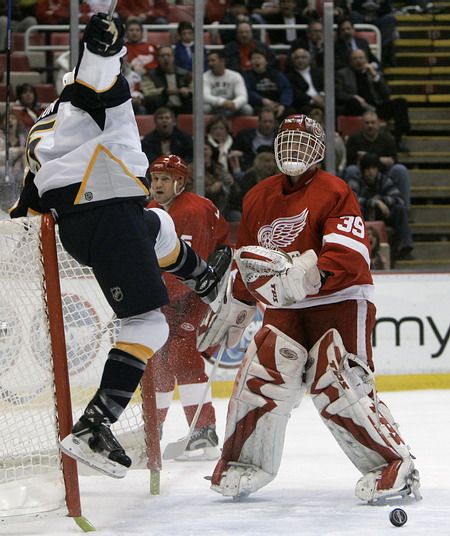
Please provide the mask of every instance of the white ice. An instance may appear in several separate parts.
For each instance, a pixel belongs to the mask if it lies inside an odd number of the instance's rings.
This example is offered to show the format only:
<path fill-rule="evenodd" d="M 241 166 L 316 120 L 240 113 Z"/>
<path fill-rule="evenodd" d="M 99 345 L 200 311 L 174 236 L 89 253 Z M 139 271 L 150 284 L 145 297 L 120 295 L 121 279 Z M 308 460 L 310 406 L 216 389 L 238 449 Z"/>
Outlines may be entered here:
<path fill-rule="evenodd" d="M 105 476 L 81 477 L 82 513 L 96 526 L 98 536 L 223 536 L 297 535 L 306 536 L 392 536 L 398 531 L 406 536 L 450 536 L 450 390 L 387 392 L 380 396 L 389 406 L 400 426 L 401 433 L 411 446 L 421 475 L 423 500 L 403 506 L 408 515 L 408 521 L 402 529 L 391 526 L 388 517 L 393 506 L 367 506 L 354 497 L 354 486 L 360 475 L 343 454 L 318 416 L 310 399 L 306 398 L 300 407 L 294 411 L 288 426 L 284 454 L 279 474 L 273 482 L 244 501 L 239 502 L 223 498 L 209 489 L 209 482 L 202 477 L 211 474 L 215 462 L 165 462 L 161 479 L 161 495 L 152 497 L 148 493 L 148 475 L 146 471 L 130 471 L 124 480 L 115 480 Z M 62 536 L 83 534 L 71 519 L 63 517 L 55 519 L 36 519 L 30 522 L 9 524 L 0 528 L 0 533 L 18 536 Z M 164 431 L 163 448 L 167 441 L 173 441 L 188 432 L 179 402 L 173 402 Z M 214 400 L 219 433 L 223 435 L 226 411 L 226 400 Z"/>

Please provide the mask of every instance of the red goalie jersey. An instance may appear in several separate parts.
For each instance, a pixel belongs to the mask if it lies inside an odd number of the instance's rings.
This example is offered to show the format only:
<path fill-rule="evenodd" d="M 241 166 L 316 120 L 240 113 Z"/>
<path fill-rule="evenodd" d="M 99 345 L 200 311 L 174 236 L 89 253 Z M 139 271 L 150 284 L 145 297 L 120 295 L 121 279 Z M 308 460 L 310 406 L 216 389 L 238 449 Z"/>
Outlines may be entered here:
<path fill-rule="evenodd" d="M 309 249 L 313 249 L 317 253 L 319 270 L 330 274 L 317 295 L 306 297 L 303 301 L 292 306 L 294 308 L 302 308 L 351 299 L 362 299 L 373 301 L 373 284 L 370 268 L 369 245 L 364 224 L 357 199 L 348 185 L 337 177 L 321 170 L 312 170 L 304 175 L 301 182 L 293 185 L 285 174 L 278 174 L 263 180 L 249 191 L 243 201 L 243 214 L 237 237 L 237 248 L 247 245 L 259 245 L 267 248 L 302 253 Z M 233 293 L 236 298 L 245 301 L 254 301 L 238 275 L 234 284 Z"/>

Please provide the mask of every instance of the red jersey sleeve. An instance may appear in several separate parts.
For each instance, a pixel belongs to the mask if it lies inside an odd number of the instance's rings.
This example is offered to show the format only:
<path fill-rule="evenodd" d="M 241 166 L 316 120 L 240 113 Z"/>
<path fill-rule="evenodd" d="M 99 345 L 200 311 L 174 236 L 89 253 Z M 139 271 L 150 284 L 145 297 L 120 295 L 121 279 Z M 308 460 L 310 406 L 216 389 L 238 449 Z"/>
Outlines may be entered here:
<path fill-rule="evenodd" d="M 370 261 L 369 244 L 364 223 L 357 198 L 348 186 L 335 205 L 324 218 L 322 238 L 322 248 L 319 255 L 318 268 L 331 274 L 322 288 L 320 292 L 330 292 L 357 284 L 372 284 L 372 279 L 370 271 Z"/>

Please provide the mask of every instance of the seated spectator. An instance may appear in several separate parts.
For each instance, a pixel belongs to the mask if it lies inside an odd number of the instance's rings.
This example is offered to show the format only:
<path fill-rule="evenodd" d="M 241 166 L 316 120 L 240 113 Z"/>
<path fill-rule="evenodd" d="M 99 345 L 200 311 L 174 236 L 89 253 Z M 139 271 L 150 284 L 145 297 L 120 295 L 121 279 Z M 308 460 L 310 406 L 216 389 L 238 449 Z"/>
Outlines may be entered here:
<path fill-rule="evenodd" d="M 219 149 L 207 140 L 205 140 L 204 153 L 205 179 L 205 197 L 209 198 L 217 207 L 227 221 L 239 221 L 241 216 L 241 211 L 239 205 L 239 188 L 233 177 L 224 167 L 219 161 Z"/>
<path fill-rule="evenodd" d="M 16 95 L 17 99 L 12 108 L 13 112 L 26 135 L 37 119 L 45 109 L 45 107 L 41 106 L 38 101 L 36 89 L 32 84 L 24 83 L 16 87 Z"/>
<path fill-rule="evenodd" d="M 221 1 L 213 0 L 206 0 L 205 5 L 205 23 L 209 24 L 221 22 L 226 12 L 229 8 L 232 1 L 230 0 L 219 0 Z"/>
<path fill-rule="evenodd" d="M 80 4 L 80 23 L 86 23 L 89 21 L 93 14 L 100 13 L 108 13 L 111 4 L 111 0 L 83 0 Z M 117 15 L 117 12 L 114 13 Z"/>
<path fill-rule="evenodd" d="M 395 49 L 394 44 L 397 37 L 397 20 L 393 11 L 391 0 L 354 0 L 352 3 L 350 17 L 354 23 L 361 23 L 372 24 L 378 27 L 381 33 L 382 45 L 382 58 L 383 66 L 395 66 Z"/>
<path fill-rule="evenodd" d="M 8 154 L 8 168 L 6 171 L 6 111 L 0 115 L 0 209 L 7 211 L 18 198 L 21 190 L 25 164 L 25 147 L 26 135 L 24 130 L 14 114 L 9 114 L 8 145 L 9 149 Z"/>
<path fill-rule="evenodd" d="M 175 59 L 175 64 L 179 71 L 180 72 L 191 73 L 193 68 L 194 44 L 194 30 L 192 24 L 186 21 L 181 21 L 178 26 L 177 30 L 178 38 L 175 47 L 174 55 Z M 207 56 L 206 49 L 204 49 L 204 72 L 207 67 Z"/>
<path fill-rule="evenodd" d="M 360 163 L 361 179 L 349 181 L 349 185 L 355 193 L 360 204 L 363 216 L 366 221 L 382 220 L 393 229 L 391 248 L 393 260 L 411 260 L 413 247 L 412 237 L 408 222 L 407 210 L 399 191 L 390 177 L 381 172 L 381 164 L 376 154 L 366 153 L 362 158 Z"/>
<path fill-rule="evenodd" d="M 210 50 L 207 58 L 209 69 L 204 73 L 203 80 L 203 86 L 204 114 L 221 114 L 229 117 L 237 115 L 253 115 L 253 109 L 248 103 L 248 94 L 244 79 L 240 73 L 225 68 L 225 56 L 223 50 Z"/>
<path fill-rule="evenodd" d="M 25 6 L 23 0 L 13 0 L 12 9 L 12 19 L 10 25 L 12 32 L 25 32 L 29 27 L 38 24 L 37 20 L 33 15 L 33 11 L 27 6 Z M 0 52 L 5 52 L 7 48 L 8 13 L 8 2 L 4 0 L 0 3 Z"/>
<path fill-rule="evenodd" d="M 248 8 L 244 0 L 231 0 L 223 16 L 220 20 L 220 24 L 234 25 L 237 26 L 241 22 L 251 22 Z M 223 45 L 226 45 L 235 39 L 236 34 L 235 29 L 225 29 L 219 31 L 220 40 Z"/>
<path fill-rule="evenodd" d="M 267 45 L 258 40 L 253 37 L 251 24 L 247 22 L 240 22 L 236 25 L 235 38 L 236 39 L 226 44 L 224 48 L 226 63 L 226 67 L 232 70 L 241 72 L 243 73 L 251 69 L 250 53 L 257 48 L 265 52 L 269 67 L 273 67 L 276 62 L 276 58 L 274 54 Z"/>
<path fill-rule="evenodd" d="M 238 132 L 235 138 L 232 148 L 234 155 L 239 158 L 239 170 L 235 165 L 235 173 L 246 171 L 252 166 L 259 147 L 264 146 L 273 146 L 274 141 L 277 134 L 277 122 L 273 108 L 262 108 L 258 114 L 258 126 L 255 128 L 244 129 Z"/>
<path fill-rule="evenodd" d="M 394 119 L 394 136 L 397 144 L 397 148 L 401 151 L 407 151 L 406 145 L 402 140 L 403 135 L 409 133 L 410 125 L 407 101 L 403 98 L 391 99 L 389 88 L 381 72 L 377 71 L 368 61 L 365 52 L 358 49 L 351 52 L 351 66 L 340 69 L 336 74 L 336 107 L 337 115 L 361 115 L 368 110 L 375 110 L 380 117 L 385 120 Z"/>
<path fill-rule="evenodd" d="M 309 19 L 301 13 L 299 13 L 298 3 L 294 0 L 279 0 L 279 12 L 265 15 L 264 17 L 266 24 L 284 24 L 288 27 L 285 29 L 271 29 L 267 30 L 271 44 L 290 44 L 299 39 L 305 34 L 304 30 L 293 28 L 292 25 L 303 24 L 307 24 Z"/>
<path fill-rule="evenodd" d="M 122 19 L 134 18 L 138 19 L 141 23 L 156 24 L 168 24 L 168 12 L 169 8 L 167 0 L 118 0 L 117 11 Z"/>
<path fill-rule="evenodd" d="M 410 210 L 410 188 L 411 180 L 407 167 L 397 161 L 397 153 L 395 141 L 393 137 L 386 128 L 382 128 L 376 112 L 368 111 L 362 115 L 362 129 L 348 137 L 346 144 L 347 160 L 348 167 L 344 171 L 343 177 L 347 182 L 354 178 L 358 178 L 360 173 L 358 166 L 362 157 L 367 153 L 372 153 L 377 155 L 382 165 L 382 171 L 392 178 L 394 182 L 399 189 L 407 209 Z"/>
<path fill-rule="evenodd" d="M 161 107 L 155 111 L 154 115 L 155 129 L 145 135 L 142 141 L 142 149 L 148 159 L 150 164 L 158 157 L 162 155 L 176 154 L 182 158 L 187 163 L 191 162 L 193 158 L 193 144 L 192 137 L 177 127 L 175 115 L 172 109 L 165 107 Z"/>
<path fill-rule="evenodd" d="M 275 157 L 273 150 L 273 146 L 266 146 L 262 145 L 257 149 L 257 153 L 254 159 L 253 164 L 243 175 L 239 183 L 240 189 L 240 194 L 239 203 L 242 208 L 242 201 L 248 191 L 262 180 L 275 174 L 278 173 Z"/>
<path fill-rule="evenodd" d="M 144 96 L 141 90 L 140 85 L 142 77 L 138 72 L 133 69 L 131 65 L 127 60 L 127 56 L 124 56 L 122 63 L 121 71 L 128 83 L 130 90 L 132 100 L 132 104 L 135 115 L 145 115 L 147 112 L 146 108 L 144 104 Z"/>
<path fill-rule="evenodd" d="M 70 0 L 38 0 L 35 6 L 35 15 L 39 24 L 49 24 L 53 25 L 64 24 L 68 24 L 70 20 Z"/>
<path fill-rule="evenodd" d="M 370 270 L 385 270 L 389 268 L 386 258 L 381 254 L 380 245 L 380 239 L 379 235 L 377 231 L 374 227 L 366 226 L 367 235 L 369 240 L 370 248 Z"/>
<path fill-rule="evenodd" d="M 255 49 L 250 54 L 251 69 L 244 73 L 244 78 L 248 93 L 249 103 L 253 108 L 257 112 L 263 108 L 273 108 L 275 115 L 278 119 L 292 112 L 293 96 L 293 89 L 289 81 L 284 74 L 268 65 L 268 61 L 266 53 L 263 50 Z"/>
<path fill-rule="evenodd" d="M 364 51 L 369 62 L 377 69 L 380 67 L 379 63 L 376 57 L 372 52 L 369 44 L 366 39 L 356 36 L 354 26 L 350 18 L 343 18 L 337 22 L 337 38 L 335 42 L 334 52 L 335 56 L 335 69 L 338 70 L 345 67 L 349 67 L 351 62 L 350 56 L 352 51 L 358 49 Z"/>
<path fill-rule="evenodd" d="M 191 85 L 192 79 L 191 75 L 179 73 L 175 66 L 173 49 L 169 46 L 161 46 L 158 50 L 157 54 L 158 66 L 142 76 L 140 85 L 144 98 L 144 103 L 147 109 L 147 113 L 151 114 L 157 109 L 163 106 L 167 107 L 173 110 L 176 114 L 181 113 L 192 114 L 192 89 Z M 171 151 L 175 154 L 182 156 L 176 151 Z"/>
<path fill-rule="evenodd" d="M 291 44 L 291 52 L 299 48 L 305 49 L 310 53 L 311 65 L 323 68 L 324 62 L 324 42 L 323 23 L 317 20 L 314 20 L 309 23 L 305 34 Z"/>
<path fill-rule="evenodd" d="M 293 107 L 297 113 L 307 114 L 308 115 L 312 108 L 324 108 L 325 103 L 324 92 L 324 76 L 322 67 L 311 66 L 311 59 L 310 54 L 306 49 L 299 48 L 292 51 L 290 59 L 291 66 L 287 71 L 286 75 L 293 89 Z"/>
<path fill-rule="evenodd" d="M 233 143 L 230 126 L 227 120 L 224 116 L 218 115 L 210 119 L 210 120 L 206 126 L 206 134 L 208 143 L 218 150 L 218 161 L 223 167 L 226 172 L 233 173 L 234 171 L 234 167 L 233 162 L 228 161 Z"/>
<path fill-rule="evenodd" d="M 144 36 L 143 24 L 138 19 L 134 18 L 128 20 L 126 24 L 125 37 L 125 43 L 127 50 L 127 61 L 135 72 L 141 75 L 145 74 L 148 70 L 156 68 L 158 65 L 156 47 L 147 41 Z"/>
<path fill-rule="evenodd" d="M 335 159 L 336 175 L 342 177 L 344 173 L 347 161 L 346 154 L 346 148 L 345 143 L 339 132 L 335 131 L 334 146 L 335 144 Z M 308 115 L 312 119 L 316 120 L 323 128 L 325 132 L 325 114 L 323 109 L 316 107 L 317 108 L 312 108 Z M 320 165 L 324 166 L 326 161 L 322 161 Z"/>

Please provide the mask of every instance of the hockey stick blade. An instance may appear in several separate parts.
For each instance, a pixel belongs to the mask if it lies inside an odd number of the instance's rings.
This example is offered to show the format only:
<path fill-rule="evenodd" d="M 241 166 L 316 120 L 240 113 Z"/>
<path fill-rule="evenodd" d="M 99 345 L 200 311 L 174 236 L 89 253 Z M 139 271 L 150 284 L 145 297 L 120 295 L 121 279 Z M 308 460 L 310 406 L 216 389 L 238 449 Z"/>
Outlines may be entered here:
<path fill-rule="evenodd" d="M 201 411 L 209 389 L 210 389 L 212 382 L 226 347 L 225 342 L 222 340 L 222 345 L 216 359 L 213 367 L 210 373 L 209 378 L 204 391 L 202 401 L 198 405 L 192 421 L 187 435 L 177 441 L 169 443 L 166 446 L 163 453 L 163 460 L 169 460 L 178 458 L 184 453 L 197 423 Z"/>

